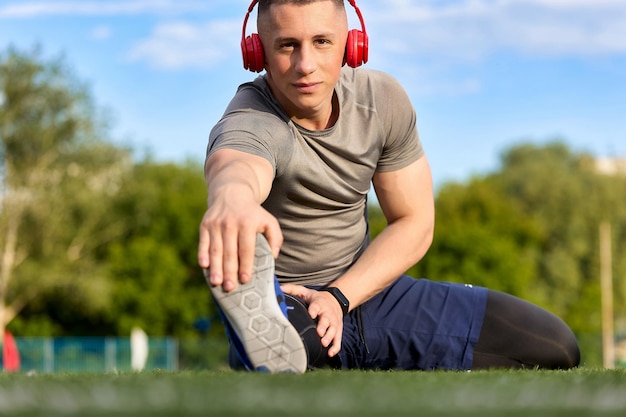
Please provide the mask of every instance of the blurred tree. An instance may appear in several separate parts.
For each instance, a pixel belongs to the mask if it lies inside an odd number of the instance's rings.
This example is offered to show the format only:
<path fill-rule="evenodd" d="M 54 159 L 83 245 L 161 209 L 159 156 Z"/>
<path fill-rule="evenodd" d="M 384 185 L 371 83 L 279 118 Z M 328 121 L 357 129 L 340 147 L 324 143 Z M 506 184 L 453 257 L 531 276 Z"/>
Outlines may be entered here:
<path fill-rule="evenodd" d="M 624 201 L 626 178 L 622 175 L 607 176 L 598 172 L 594 158 L 589 154 L 572 152 L 563 142 L 556 141 L 543 146 L 525 144 L 514 147 L 503 154 L 501 171 L 491 176 L 505 192 L 540 229 L 544 237 L 539 248 L 541 255 L 538 259 L 538 272 L 551 307 L 579 332 L 594 332 L 600 329 L 599 302 L 599 225 L 603 220 L 612 223 L 614 230 L 614 248 L 617 254 L 625 248 L 626 208 Z M 616 281 L 616 295 L 618 295 L 617 312 L 621 314 L 625 313 L 623 300 L 624 284 L 623 279 Z M 614 267 L 614 276 L 626 276 L 626 270 L 617 262 Z"/>
<path fill-rule="evenodd" d="M 104 273 L 95 260 L 95 251 L 121 233 L 123 225 L 106 216 L 113 196 L 119 191 L 121 180 L 130 165 L 130 154 L 104 142 L 106 125 L 98 120 L 91 98 L 85 86 L 78 82 L 66 67 L 61 58 L 45 61 L 38 48 L 25 53 L 10 48 L 0 56 L 0 336 L 4 334 L 3 329 L 36 297 L 47 292 L 60 291 L 82 305 L 85 312 L 106 307 L 108 288 Z"/>
<path fill-rule="evenodd" d="M 540 232 L 530 220 L 488 179 L 473 178 L 467 185 L 450 183 L 445 185 L 438 191 L 436 201 L 436 220 L 435 235 L 432 247 L 424 260 L 409 271 L 412 275 L 430 277 L 437 280 L 466 283 L 500 290 L 528 298 L 537 298 L 538 294 L 534 293 L 536 274 L 537 243 L 541 236 Z"/>
<path fill-rule="evenodd" d="M 107 261 L 115 287 L 113 307 L 108 318 L 114 333 L 127 335 L 134 325 L 142 326 L 149 335 L 187 335 L 196 331 L 193 326 L 196 319 L 216 317 L 216 312 L 211 310 L 210 293 L 197 262 L 198 227 L 206 206 L 206 187 L 204 182 L 202 166 L 191 162 L 185 165 L 160 164 L 147 161 L 135 166 L 132 175 L 127 177 L 115 207 L 115 216 L 129 223 L 125 236 L 110 247 Z"/>

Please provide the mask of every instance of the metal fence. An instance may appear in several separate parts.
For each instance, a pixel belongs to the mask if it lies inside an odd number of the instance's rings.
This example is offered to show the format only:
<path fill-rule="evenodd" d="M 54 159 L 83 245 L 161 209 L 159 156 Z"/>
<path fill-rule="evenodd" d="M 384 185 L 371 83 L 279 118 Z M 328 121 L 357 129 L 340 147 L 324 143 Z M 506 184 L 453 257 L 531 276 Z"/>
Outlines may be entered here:
<path fill-rule="evenodd" d="M 15 338 L 20 358 L 20 371 L 24 372 L 55 373 L 87 373 L 120 372 L 132 371 L 131 362 L 131 343 L 129 338 L 108 337 L 104 338 L 92 337 L 63 338 L 22 337 Z M 178 341 L 174 338 L 166 337 L 162 338 L 149 338 L 148 343 L 148 353 L 144 370 L 159 370 L 173 371 L 178 370 L 179 348 Z"/>
<path fill-rule="evenodd" d="M 43 337 L 15 337 L 20 359 L 20 372 L 55 373 L 93 373 L 124 372 L 133 371 L 131 361 L 132 355 L 130 337 L 63 337 L 59 338 Z M 148 353 L 144 370 L 149 371 L 160 370 L 169 371 L 219 369 L 227 369 L 228 344 L 224 335 L 220 337 L 185 339 L 180 340 L 173 337 L 153 337 L 148 339 Z M 597 334 L 586 334 L 577 336 L 582 352 L 582 365 L 590 367 L 602 366 L 601 336 Z M 622 337 L 616 347 L 619 353 L 615 366 L 626 367 L 626 338 Z"/>

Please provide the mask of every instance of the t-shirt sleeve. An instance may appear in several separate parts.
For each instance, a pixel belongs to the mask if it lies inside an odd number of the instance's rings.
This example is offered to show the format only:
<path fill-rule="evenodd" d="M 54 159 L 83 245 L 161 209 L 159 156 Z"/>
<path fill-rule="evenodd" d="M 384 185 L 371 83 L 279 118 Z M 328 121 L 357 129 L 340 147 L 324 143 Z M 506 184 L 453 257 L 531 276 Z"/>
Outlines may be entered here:
<path fill-rule="evenodd" d="M 207 148 L 207 158 L 216 151 L 223 149 L 231 149 L 262 157 L 270 162 L 275 169 L 276 167 L 276 153 L 271 143 L 275 142 L 272 135 L 271 117 L 261 114 L 256 114 L 245 112 L 236 112 L 231 114 L 227 115 L 218 122 L 211 131 Z"/>
<path fill-rule="evenodd" d="M 406 92 L 396 79 L 383 73 L 375 73 L 381 79 L 376 83 L 377 105 L 377 111 L 382 119 L 381 122 L 386 135 L 382 153 L 376 168 L 377 172 L 387 172 L 402 169 L 423 156 L 424 152 L 417 127 L 415 110 Z"/>
<path fill-rule="evenodd" d="M 213 128 L 210 132 L 206 157 L 221 149 L 231 149 L 262 157 L 269 161 L 275 170 L 284 156 L 286 144 L 292 143 L 289 139 L 290 131 L 284 120 L 272 110 L 255 88 L 241 88 L 228 107 L 223 117 Z"/>

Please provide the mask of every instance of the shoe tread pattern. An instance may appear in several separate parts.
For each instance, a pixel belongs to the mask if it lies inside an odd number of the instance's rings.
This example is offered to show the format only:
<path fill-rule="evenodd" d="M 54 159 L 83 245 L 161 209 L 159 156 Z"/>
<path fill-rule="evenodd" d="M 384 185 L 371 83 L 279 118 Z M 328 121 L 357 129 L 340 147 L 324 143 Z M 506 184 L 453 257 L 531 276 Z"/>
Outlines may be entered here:
<path fill-rule="evenodd" d="M 283 314 L 277 301 L 274 280 L 274 260 L 268 244 L 263 235 L 258 234 L 255 252 L 255 265 L 252 279 L 248 283 L 238 285 L 236 289 L 231 292 L 224 292 L 221 286 L 211 287 L 212 294 L 221 307 L 227 319 L 241 341 L 250 361 L 254 366 L 256 370 L 274 373 L 304 373 L 307 368 L 307 354 L 302 340 L 298 332 Z"/>

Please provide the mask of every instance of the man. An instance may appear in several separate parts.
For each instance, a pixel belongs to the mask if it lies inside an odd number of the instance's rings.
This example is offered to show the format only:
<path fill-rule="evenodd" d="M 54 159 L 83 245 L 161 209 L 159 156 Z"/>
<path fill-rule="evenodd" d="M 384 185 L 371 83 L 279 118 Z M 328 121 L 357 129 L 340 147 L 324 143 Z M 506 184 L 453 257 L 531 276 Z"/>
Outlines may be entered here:
<path fill-rule="evenodd" d="M 312 343 L 302 339 L 293 314 L 275 299 L 287 297 L 295 311 L 308 312 L 333 367 L 376 369 L 478 369 L 496 367 L 570 368 L 578 365 L 580 357 L 577 342 L 570 329 L 559 318 L 521 299 L 483 288 L 415 279 L 401 275 L 425 255 L 433 237 L 434 211 L 431 172 L 417 133 L 415 112 L 405 92 L 393 78 L 380 72 L 355 68 L 367 60 L 367 36 L 360 11 L 353 0 L 349 0 L 361 20 L 363 31 L 349 30 L 343 0 L 259 0 L 257 24 L 259 33 L 241 40 L 246 68 L 266 71 L 265 75 L 241 86 L 210 136 L 205 171 L 208 188 L 208 208 L 201 223 L 198 259 L 225 320 L 232 348 L 246 368 L 272 372 L 302 372 L 311 366 Z M 371 182 L 388 225 L 376 238 L 369 242 L 366 207 Z M 257 1 L 253 1 L 248 11 L 244 24 Z M 274 274 L 282 285 L 274 285 Z"/>

